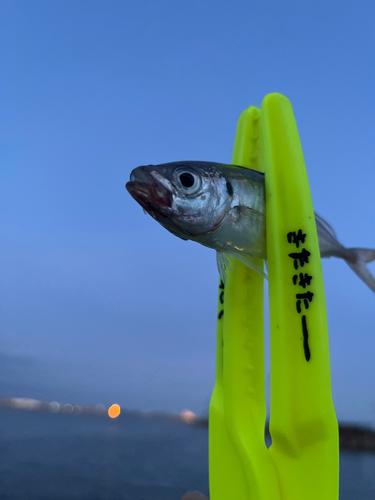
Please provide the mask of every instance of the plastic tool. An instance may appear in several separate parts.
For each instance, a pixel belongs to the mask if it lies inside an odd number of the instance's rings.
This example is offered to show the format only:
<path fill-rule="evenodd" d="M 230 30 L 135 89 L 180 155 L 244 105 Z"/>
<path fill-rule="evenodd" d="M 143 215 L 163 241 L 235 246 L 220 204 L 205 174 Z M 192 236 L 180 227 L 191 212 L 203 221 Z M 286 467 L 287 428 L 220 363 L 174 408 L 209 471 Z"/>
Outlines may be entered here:
<path fill-rule="evenodd" d="M 338 500 L 338 427 L 331 395 L 328 336 L 322 271 L 312 202 L 298 132 L 290 102 L 281 94 L 270 94 L 263 99 L 261 110 L 251 106 L 241 114 L 237 128 L 232 164 L 265 172 L 266 186 L 267 250 L 270 311 L 271 387 L 270 430 L 272 445 L 267 449 L 264 438 L 266 416 L 264 363 L 263 278 L 237 260 L 227 273 L 226 285 L 220 282 L 219 291 L 216 366 L 216 379 L 210 405 L 209 424 L 209 475 L 211 500 Z"/>

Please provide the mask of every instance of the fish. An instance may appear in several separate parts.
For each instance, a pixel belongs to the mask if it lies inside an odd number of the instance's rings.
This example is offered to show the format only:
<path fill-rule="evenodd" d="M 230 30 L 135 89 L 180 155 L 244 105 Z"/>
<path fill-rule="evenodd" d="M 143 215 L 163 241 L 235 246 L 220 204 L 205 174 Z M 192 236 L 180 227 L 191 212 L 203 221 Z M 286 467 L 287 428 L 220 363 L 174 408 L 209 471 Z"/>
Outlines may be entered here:
<path fill-rule="evenodd" d="M 202 161 L 178 161 L 164 164 L 140 166 L 134 169 L 125 187 L 129 193 L 147 213 L 171 233 L 183 240 L 191 240 L 210 248 L 216 250 L 218 270 L 223 281 L 226 282 L 226 268 L 231 269 L 234 257 L 267 278 L 257 259 L 267 260 L 266 244 L 265 179 L 264 173 L 234 165 Z M 375 279 L 365 264 L 375 260 L 375 249 L 359 248 L 346 248 L 339 242 L 333 227 L 315 212 L 315 217 L 321 258 L 335 257 L 343 259 L 366 285 L 375 293 Z"/>

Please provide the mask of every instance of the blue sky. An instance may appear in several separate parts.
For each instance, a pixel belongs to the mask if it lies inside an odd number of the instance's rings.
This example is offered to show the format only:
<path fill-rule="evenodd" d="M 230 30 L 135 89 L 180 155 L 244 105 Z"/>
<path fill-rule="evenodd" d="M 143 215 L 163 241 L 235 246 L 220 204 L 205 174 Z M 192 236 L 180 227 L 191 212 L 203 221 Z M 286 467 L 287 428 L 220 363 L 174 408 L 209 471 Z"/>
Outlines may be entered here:
<path fill-rule="evenodd" d="M 188 159 L 230 162 L 236 123 L 242 110 L 252 104 L 259 106 L 266 93 L 281 92 L 292 101 L 303 147 L 315 209 L 334 226 L 343 245 L 375 247 L 375 129 L 374 4 L 370 2 L 316 2 L 120 1 L 14 1 L 0 4 L 0 100 L 0 160 L 1 278 L 0 283 L 0 353 L 12 369 L 0 372 L 0 393 L 22 396 L 108 404 L 116 401 L 130 408 L 177 411 L 187 407 L 199 412 L 207 407 L 214 379 L 217 274 L 214 251 L 177 239 L 145 215 L 123 187 L 132 169 L 139 165 Z M 344 263 L 333 259 L 323 262 L 330 336 L 333 394 L 339 419 L 375 423 L 375 297 Z"/>

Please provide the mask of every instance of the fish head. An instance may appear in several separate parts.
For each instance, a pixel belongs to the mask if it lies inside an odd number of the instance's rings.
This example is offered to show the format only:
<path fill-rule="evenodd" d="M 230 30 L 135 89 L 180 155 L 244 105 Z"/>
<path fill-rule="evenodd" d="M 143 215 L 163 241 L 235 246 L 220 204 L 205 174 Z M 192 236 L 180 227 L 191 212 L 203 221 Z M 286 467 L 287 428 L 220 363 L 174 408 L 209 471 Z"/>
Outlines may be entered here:
<path fill-rule="evenodd" d="M 183 239 L 194 239 L 200 236 L 208 234 L 216 230 L 224 220 L 230 209 L 233 194 L 223 173 L 211 163 L 205 162 L 185 161 L 156 165 L 140 166 L 131 172 L 130 181 L 126 184 L 126 188 L 130 194 L 142 207 L 149 214 L 171 233 Z"/>

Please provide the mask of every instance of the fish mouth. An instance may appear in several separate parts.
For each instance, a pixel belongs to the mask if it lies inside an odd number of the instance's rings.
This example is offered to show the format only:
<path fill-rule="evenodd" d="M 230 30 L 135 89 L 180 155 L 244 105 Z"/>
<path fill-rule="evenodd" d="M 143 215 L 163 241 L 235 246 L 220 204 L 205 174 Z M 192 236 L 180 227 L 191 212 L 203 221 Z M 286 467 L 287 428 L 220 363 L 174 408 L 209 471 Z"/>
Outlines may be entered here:
<path fill-rule="evenodd" d="M 128 181 L 125 186 L 129 193 L 135 200 L 139 204 L 148 212 L 152 209 L 150 191 L 149 185 L 140 182 L 134 181 Z"/>
<path fill-rule="evenodd" d="M 125 186 L 130 195 L 134 198 L 137 203 L 153 217 L 156 213 L 162 214 L 167 209 L 172 207 L 172 195 L 162 186 L 136 181 L 128 181 Z"/>
<path fill-rule="evenodd" d="M 147 167 L 138 167 L 131 172 L 130 181 L 126 183 L 126 188 L 131 196 L 152 216 L 157 212 L 159 213 L 163 212 L 167 209 L 172 207 L 172 194 L 164 185 L 156 181 L 149 168 Z"/>
<path fill-rule="evenodd" d="M 172 198 L 167 191 L 161 193 L 158 186 L 132 180 L 127 182 L 125 186 L 129 193 L 148 214 L 162 225 L 169 231 L 181 239 L 186 240 L 186 239 L 182 233 L 166 214 L 162 207 L 167 208 L 172 206 Z M 154 200 L 156 195 L 157 202 Z M 164 193 L 165 196 L 159 196 Z"/>

